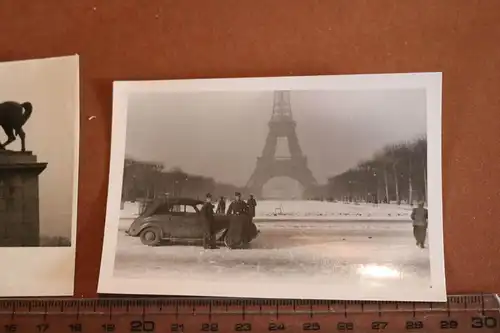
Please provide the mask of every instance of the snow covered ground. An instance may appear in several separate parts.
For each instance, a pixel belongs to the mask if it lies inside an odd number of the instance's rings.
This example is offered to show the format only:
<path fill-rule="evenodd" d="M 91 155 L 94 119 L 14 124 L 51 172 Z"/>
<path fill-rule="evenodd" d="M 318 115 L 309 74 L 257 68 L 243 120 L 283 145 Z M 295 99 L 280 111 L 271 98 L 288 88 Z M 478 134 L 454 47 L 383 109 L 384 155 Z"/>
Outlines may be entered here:
<path fill-rule="evenodd" d="M 249 279 L 253 281 L 259 280 L 263 281 L 285 279 L 289 282 L 300 281 L 323 283 L 347 282 L 357 284 L 390 285 L 403 288 L 428 288 L 430 276 L 429 250 L 416 247 L 412 234 L 411 227 L 405 224 L 382 223 L 361 227 L 357 224 L 353 226 L 348 223 L 313 223 L 307 228 L 293 226 L 293 221 L 290 226 L 281 228 L 269 227 L 272 223 L 259 224 L 261 234 L 252 243 L 250 249 L 240 250 L 231 250 L 222 247 L 216 250 L 204 250 L 201 246 L 185 245 L 171 245 L 156 247 L 149 247 L 142 245 L 139 239 L 125 235 L 122 227 L 119 232 L 114 275 L 125 278 L 158 279 L 166 278 L 199 280 L 216 279 L 222 275 L 243 281 Z"/>
<path fill-rule="evenodd" d="M 389 221 L 387 220 L 410 221 L 411 208 L 409 205 L 381 204 L 376 205 L 364 203 L 359 204 L 321 201 L 281 201 L 259 201 L 256 208 L 256 215 L 255 220 L 278 220 L 282 221 L 299 220 L 311 221 L 354 220 L 362 221 L 376 220 Z M 121 218 L 132 218 L 136 216 L 139 210 L 137 203 L 126 202 L 124 208 L 121 212 Z"/>
<path fill-rule="evenodd" d="M 393 219 L 380 220 L 384 214 L 392 214 L 398 210 L 380 205 L 374 212 L 371 205 L 352 205 L 306 202 L 319 211 L 328 212 L 335 218 L 328 220 L 323 218 L 321 223 L 313 219 L 309 220 L 298 208 L 305 208 L 298 206 L 294 209 L 301 218 L 277 221 L 263 214 L 266 210 L 260 210 L 260 221 L 255 221 L 262 233 L 252 242 L 250 249 L 240 250 L 230 250 L 224 247 L 214 250 L 205 250 L 199 245 L 185 244 L 150 247 L 142 245 L 138 238 L 126 236 L 124 232 L 129 226 L 135 213 L 130 204 L 124 208 L 120 222 L 114 274 L 118 277 L 138 279 L 163 279 L 216 280 L 222 276 L 239 281 L 279 281 L 317 283 L 346 283 L 354 287 L 370 285 L 386 288 L 422 288 L 423 292 L 428 289 L 430 282 L 430 272 L 429 249 L 418 249 L 413 238 L 411 225 L 407 216 L 404 220 L 409 223 L 399 223 Z M 364 216 L 377 216 L 377 222 L 364 221 L 357 218 L 347 218 L 335 213 L 335 208 L 342 211 L 357 211 Z M 273 207 L 273 203 L 264 203 L 264 207 Z M 286 203 L 291 210 L 293 205 Z"/>
<path fill-rule="evenodd" d="M 422 292 L 428 290 L 430 282 L 430 270 L 429 249 L 421 249 L 416 246 L 409 217 L 410 208 L 396 205 L 361 205 L 321 202 L 277 202 L 259 202 L 256 223 L 261 233 L 251 244 L 251 249 L 231 250 L 223 247 L 215 250 L 204 250 L 200 245 L 184 244 L 150 247 L 142 245 L 139 238 L 126 236 L 124 232 L 138 213 L 137 205 L 127 203 L 121 215 L 115 261 L 114 276 L 132 279 L 186 279 L 193 281 L 217 280 L 222 277 L 238 281 L 266 282 L 275 281 L 328 284 L 339 283 L 361 288 L 369 285 L 375 288 L 421 288 Z M 285 214 L 274 214 L 274 207 L 279 205 Z"/>
<path fill-rule="evenodd" d="M 334 219 L 347 220 L 407 220 L 411 211 L 410 206 L 406 205 L 384 204 L 373 204 L 361 203 L 357 204 L 353 203 L 329 202 L 325 201 L 259 201 L 256 210 L 256 218 L 293 220 L 291 219 L 324 220 L 330 220 Z"/>

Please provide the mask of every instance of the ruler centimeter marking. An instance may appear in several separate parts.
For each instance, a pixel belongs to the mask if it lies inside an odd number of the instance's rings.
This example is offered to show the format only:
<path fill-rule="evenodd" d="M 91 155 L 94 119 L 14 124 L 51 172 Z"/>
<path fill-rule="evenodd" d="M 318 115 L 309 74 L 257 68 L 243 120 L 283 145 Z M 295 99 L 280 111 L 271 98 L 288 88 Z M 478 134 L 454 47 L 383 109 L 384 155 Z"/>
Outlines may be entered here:
<path fill-rule="evenodd" d="M 135 311 L 130 307 L 139 308 L 143 315 L 147 312 L 152 313 L 149 309 L 156 308 L 159 312 L 164 313 L 163 307 L 175 305 L 175 310 L 166 313 L 180 313 L 180 307 L 191 307 L 191 315 L 212 313 L 225 314 L 254 314 L 264 312 L 268 313 L 295 314 L 307 313 L 311 315 L 322 313 L 338 312 L 338 310 L 332 311 L 329 307 L 343 305 L 344 314 L 361 312 L 360 313 L 372 312 L 379 314 L 391 312 L 418 312 L 417 306 L 428 311 L 444 311 L 448 313 L 465 311 L 469 310 L 484 313 L 486 309 L 484 298 L 479 302 L 479 306 L 468 308 L 468 304 L 474 304 L 470 301 L 462 300 L 451 302 L 446 302 L 444 307 L 438 307 L 442 303 L 394 302 L 330 301 L 302 300 L 285 301 L 281 300 L 266 300 L 264 304 L 258 300 L 231 300 L 219 299 L 215 300 L 201 299 L 156 299 L 152 298 L 138 299 L 86 299 L 82 300 L 66 299 L 49 299 L 43 300 L 34 300 L 20 299 L 14 300 L 0 299 L 0 314 L 8 313 L 14 315 L 18 313 L 42 313 L 46 315 L 52 313 L 97 313 L 97 307 L 110 309 L 124 307 L 127 313 Z M 463 307 L 451 307 L 450 303 L 463 304 Z M 249 310 L 245 307 L 259 306 L 259 310 Z M 262 310 L 263 306 L 270 308 L 271 304 L 275 309 Z M 237 306 L 239 310 L 231 310 L 228 308 Z M 225 305 L 225 310 L 220 310 L 221 305 Z M 326 308 L 316 308 L 319 306 L 326 306 Z M 92 304 L 92 310 L 88 310 L 91 307 L 87 304 Z M 58 307 L 58 311 L 53 310 Z M 284 306 L 287 310 L 283 311 Z"/>
<path fill-rule="evenodd" d="M 66 299 L 0 299 L 0 333 L 12 333 L 33 332 L 37 333 L 130 332 L 266 332 L 309 332 L 418 332 L 422 333 L 437 332 L 500 332 L 500 314 L 499 299 L 496 294 L 450 296 L 445 303 L 339 301 L 307 300 L 218 299 L 196 298 L 136 298 Z"/>

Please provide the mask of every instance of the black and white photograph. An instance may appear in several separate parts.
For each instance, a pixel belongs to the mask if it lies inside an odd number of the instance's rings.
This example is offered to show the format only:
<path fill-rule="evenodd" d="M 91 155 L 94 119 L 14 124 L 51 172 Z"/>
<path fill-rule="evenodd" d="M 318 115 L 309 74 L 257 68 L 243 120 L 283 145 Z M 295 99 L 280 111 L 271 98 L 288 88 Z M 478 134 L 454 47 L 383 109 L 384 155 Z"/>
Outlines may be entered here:
<path fill-rule="evenodd" d="M 0 264 L 3 268 L 0 280 L 0 296 L 46 296 L 71 295 L 73 291 L 75 248 L 79 133 L 79 81 L 78 56 L 69 56 L 8 62 L 0 63 Z"/>
<path fill-rule="evenodd" d="M 233 297 L 382 300 L 405 301 L 444 301 L 446 297 L 443 254 L 441 168 L 441 73 L 407 73 L 359 75 L 155 81 L 123 81 L 114 83 L 112 138 L 106 224 L 98 292 L 102 293 Z"/>

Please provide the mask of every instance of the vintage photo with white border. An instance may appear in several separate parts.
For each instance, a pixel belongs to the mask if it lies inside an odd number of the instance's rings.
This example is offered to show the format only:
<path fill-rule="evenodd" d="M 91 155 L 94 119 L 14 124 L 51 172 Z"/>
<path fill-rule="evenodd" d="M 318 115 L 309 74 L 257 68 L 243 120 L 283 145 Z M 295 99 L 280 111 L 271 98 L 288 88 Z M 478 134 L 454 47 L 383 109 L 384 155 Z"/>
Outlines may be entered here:
<path fill-rule="evenodd" d="M 446 301 L 443 243 L 441 152 L 441 73 L 406 73 L 396 74 L 337 75 L 259 78 L 136 81 L 114 82 L 111 153 L 106 222 L 98 292 L 109 294 L 143 294 L 150 295 L 400 301 Z"/>
<path fill-rule="evenodd" d="M 75 268 L 79 139 L 79 55 L 67 56 L 0 63 L 0 266 L 2 270 L 0 277 L 0 297 L 59 296 L 73 296 Z"/>

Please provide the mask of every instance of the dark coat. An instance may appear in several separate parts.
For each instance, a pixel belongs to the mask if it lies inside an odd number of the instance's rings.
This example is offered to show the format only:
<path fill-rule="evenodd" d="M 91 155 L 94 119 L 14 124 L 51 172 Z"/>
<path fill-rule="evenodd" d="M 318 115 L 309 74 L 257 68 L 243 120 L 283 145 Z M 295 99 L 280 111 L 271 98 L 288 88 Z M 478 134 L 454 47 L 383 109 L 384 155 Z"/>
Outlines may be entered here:
<path fill-rule="evenodd" d="M 212 224 L 214 220 L 214 211 L 213 213 L 214 206 L 211 202 L 206 202 L 202 207 L 200 213 L 201 211 L 201 215 L 203 218 L 203 224 L 206 230 L 206 232 L 210 233 L 212 228 Z"/>
<path fill-rule="evenodd" d="M 414 226 L 413 228 L 413 232 L 415 240 L 419 243 L 423 245 L 425 242 L 427 230 L 427 228 L 423 226 Z"/>
<path fill-rule="evenodd" d="M 427 227 L 428 221 L 428 210 L 422 207 L 412 209 L 411 218 L 413 222 L 413 225 L 416 226 Z"/>
<path fill-rule="evenodd" d="M 228 208 L 227 214 L 230 215 L 237 215 L 248 214 L 248 205 L 242 200 L 236 200 L 232 202 L 231 203 Z"/>
<path fill-rule="evenodd" d="M 256 213 L 256 209 L 255 208 L 257 205 L 257 203 L 255 199 L 254 198 L 250 198 L 249 200 L 248 198 L 247 204 L 249 208 L 249 214 L 251 217 L 255 217 Z"/>

